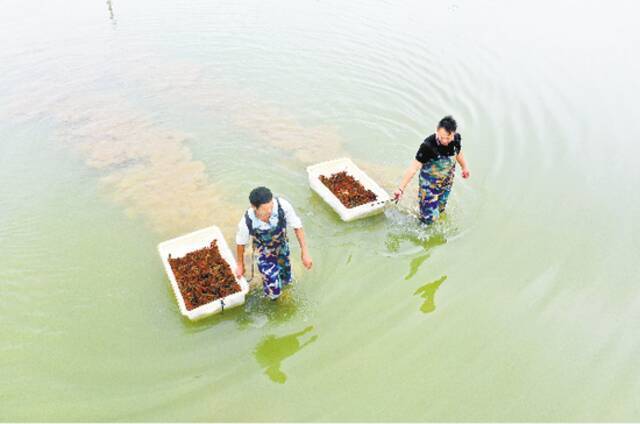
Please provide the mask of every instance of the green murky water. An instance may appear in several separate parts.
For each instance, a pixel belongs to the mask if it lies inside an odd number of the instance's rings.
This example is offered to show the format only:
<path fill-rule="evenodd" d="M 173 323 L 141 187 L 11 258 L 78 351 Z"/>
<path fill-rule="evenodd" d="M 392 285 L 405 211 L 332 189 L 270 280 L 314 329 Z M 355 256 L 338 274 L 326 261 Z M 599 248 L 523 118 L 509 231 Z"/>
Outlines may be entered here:
<path fill-rule="evenodd" d="M 301 420 L 511 420 L 640 420 L 639 254 L 640 110 L 638 6 L 634 3 L 386 2 L 229 2 L 4 1 L 0 31 L 0 246 L 0 420 Z M 315 268 L 305 273 L 294 244 L 295 285 L 275 304 L 252 292 L 243 306 L 195 324 L 181 318 L 155 248 L 159 242 L 208 225 L 219 225 L 230 243 L 251 187 L 264 184 L 290 199 L 304 222 Z M 423 139 L 448 112 L 458 119 L 472 179 L 456 179 L 446 219 L 426 231 L 409 216 L 413 194 L 381 216 L 345 224 L 307 187 L 305 166 L 327 159 L 348 156 L 391 192 Z"/>

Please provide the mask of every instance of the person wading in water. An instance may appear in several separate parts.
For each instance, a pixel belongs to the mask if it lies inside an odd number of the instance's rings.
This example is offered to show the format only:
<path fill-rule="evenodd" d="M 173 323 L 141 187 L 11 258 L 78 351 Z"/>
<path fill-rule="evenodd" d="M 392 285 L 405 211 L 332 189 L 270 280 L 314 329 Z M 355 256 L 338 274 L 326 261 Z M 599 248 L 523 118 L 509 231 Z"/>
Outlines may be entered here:
<path fill-rule="evenodd" d="M 289 202 L 281 198 L 274 198 L 271 191 L 265 187 L 258 187 L 251 191 L 249 198 L 251 206 L 245 213 L 239 223 L 236 236 L 237 252 L 237 265 L 236 275 L 240 278 L 244 273 L 244 255 L 245 245 L 252 239 L 253 246 L 258 255 L 257 266 L 263 278 L 263 284 L 264 294 L 273 300 L 277 299 L 281 294 L 284 285 L 291 283 L 293 276 L 291 265 L 289 244 L 287 234 L 287 226 L 293 227 L 301 249 L 301 257 L 303 265 L 310 270 L 312 266 L 312 259 L 308 251 L 305 241 L 302 223 Z"/>
<path fill-rule="evenodd" d="M 405 188 L 419 170 L 419 184 L 418 199 L 421 223 L 430 224 L 439 218 L 440 214 L 444 212 L 454 179 L 456 161 L 461 165 L 463 179 L 469 178 L 470 172 L 462 151 L 461 136 L 457 131 L 457 122 L 450 116 L 446 116 L 439 122 L 435 133 L 427 137 L 418 149 L 415 158 L 405 172 L 399 187 L 394 193 L 395 200 L 400 200 L 404 193 Z"/>

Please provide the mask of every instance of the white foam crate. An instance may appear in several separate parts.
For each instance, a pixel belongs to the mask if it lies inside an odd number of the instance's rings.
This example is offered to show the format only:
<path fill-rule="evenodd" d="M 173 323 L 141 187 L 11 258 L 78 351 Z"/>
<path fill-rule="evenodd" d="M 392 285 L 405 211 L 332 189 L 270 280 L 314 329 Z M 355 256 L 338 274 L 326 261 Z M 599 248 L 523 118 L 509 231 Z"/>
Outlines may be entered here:
<path fill-rule="evenodd" d="M 166 272 L 168 276 L 181 313 L 189 319 L 195 321 L 217 313 L 223 310 L 221 300 L 224 301 L 224 309 L 232 308 L 244 304 L 246 295 L 249 290 L 249 286 L 245 278 L 236 279 L 241 288 L 241 291 L 203 305 L 191 310 L 187 310 L 184 300 L 168 260 L 169 254 L 174 258 L 184 257 L 187 253 L 210 246 L 212 241 L 216 240 L 222 258 L 226 260 L 235 276 L 236 262 L 219 228 L 214 225 L 161 243 L 157 246 Z"/>
<path fill-rule="evenodd" d="M 310 187 L 327 203 L 332 207 L 342 220 L 347 222 L 377 214 L 383 211 L 386 204 L 390 199 L 389 194 L 359 168 L 348 158 L 342 158 L 320 163 L 307 167 L 309 182 Z M 350 175 L 360 182 L 365 188 L 370 190 L 375 193 L 377 197 L 376 201 L 368 203 L 352 208 L 345 207 L 335 195 L 320 181 L 319 177 L 322 176 L 330 177 L 331 175 L 342 171 L 346 171 Z"/>

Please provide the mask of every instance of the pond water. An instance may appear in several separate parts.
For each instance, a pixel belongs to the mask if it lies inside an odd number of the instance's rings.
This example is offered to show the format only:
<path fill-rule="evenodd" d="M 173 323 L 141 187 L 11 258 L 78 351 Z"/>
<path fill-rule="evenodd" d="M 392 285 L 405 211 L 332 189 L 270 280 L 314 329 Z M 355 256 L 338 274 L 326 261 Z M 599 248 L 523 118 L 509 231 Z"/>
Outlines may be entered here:
<path fill-rule="evenodd" d="M 5 1 L 0 29 L 0 375 L 0 420 L 300 420 L 511 420 L 640 420 L 640 350 L 639 229 L 640 79 L 638 8 L 636 2 L 524 2 L 220 1 Z M 256 288 L 243 306 L 193 324 L 181 317 L 156 249 L 159 242 L 205 226 L 219 225 L 230 244 L 251 188 L 263 184 L 290 200 L 303 220 L 315 268 L 303 271 L 296 242 L 292 242 L 296 283 L 276 302 L 268 302 Z M 305 167 L 323 160 L 348 156 L 391 193 L 422 140 L 446 113 L 456 117 L 472 178 L 463 181 L 458 171 L 445 218 L 426 230 L 413 219 L 417 180 L 399 205 L 371 218 L 345 224 L 308 186 Z"/>

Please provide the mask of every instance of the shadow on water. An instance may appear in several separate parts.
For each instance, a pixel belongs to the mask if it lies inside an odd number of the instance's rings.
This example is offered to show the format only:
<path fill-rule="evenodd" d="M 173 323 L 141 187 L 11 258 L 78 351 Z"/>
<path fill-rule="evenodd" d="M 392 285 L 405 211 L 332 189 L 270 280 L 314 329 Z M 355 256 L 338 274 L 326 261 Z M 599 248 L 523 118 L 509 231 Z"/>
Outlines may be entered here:
<path fill-rule="evenodd" d="M 274 382 L 281 384 L 285 383 L 287 376 L 280 368 L 283 361 L 300 351 L 301 349 L 317 340 L 318 336 L 313 335 L 301 344 L 300 338 L 313 330 L 313 326 L 309 326 L 301 331 L 280 337 L 269 335 L 262 339 L 255 349 L 254 354 L 257 361 L 265 370 L 265 374 Z"/>
<path fill-rule="evenodd" d="M 447 240 L 444 234 L 437 232 L 433 232 L 427 237 L 411 232 L 403 233 L 392 233 L 388 235 L 386 242 L 387 249 L 391 252 L 398 253 L 402 244 L 408 242 L 415 246 L 420 248 L 420 254 L 412 259 L 409 264 L 409 272 L 403 279 L 408 280 L 415 276 L 423 263 L 431 256 L 431 251 L 438 246 L 445 244 Z"/>
<path fill-rule="evenodd" d="M 420 222 L 413 210 L 403 207 L 388 209 L 385 213 L 389 223 L 387 237 L 385 241 L 386 250 L 393 256 L 411 256 L 412 258 L 409 264 L 409 270 L 404 279 L 409 280 L 415 276 L 425 261 L 431 256 L 433 249 L 446 243 L 448 239 L 454 232 L 445 214 L 435 224 L 427 225 Z M 409 244 L 409 248 L 404 247 Z"/>
<path fill-rule="evenodd" d="M 391 230 L 388 235 L 385 243 L 388 251 L 397 256 L 411 256 L 408 274 L 404 277 L 405 281 L 414 278 L 426 260 L 430 258 L 433 249 L 446 243 L 451 231 L 445 216 L 437 222 L 428 226 L 418 222 L 413 215 L 396 210 L 386 214 L 391 218 Z M 414 295 L 419 295 L 425 300 L 420 309 L 424 313 L 429 313 L 435 311 L 435 292 L 448 277 L 444 276 L 437 280 L 426 284 L 417 289 Z M 412 247 L 408 250 L 401 247 L 406 243 Z"/>
<path fill-rule="evenodd" d="M 417 289 L 414 295 L 419 295 L 425 300 L 419 309 L 424 313 L 429 313 L 434 311 L 436 307 L 435 304 L 435 294 L 438 289 L 444 282 L 447 278 L 446 275 L 432 282 L 426 284 Z"/>
<path fill-rule="evenodd" d="M 421 265 L 431 256 L 428 252 L 427 254 L 421 255 L 411 260 L 410 264 L 409 265 L 409 273 L 405 276 L 404 280 L 408 280 L 415 276 L 415 275 L 418 271 Z"/>
<path fill-rule="evenodd" d="M 418 271 L 421 265 L 429 258 L 431 254 L 431 250 L 438 246 L 445 244 L 447 240 L 443 234 L 435 234 L 427 240 L 413 240 L 415 245 L 422 247 L 424 250 L 425 254 L 419 256 L 411 260 L 410 265 L 409 273 L 405 276 L 405 280 L 411 279 Z"/>

